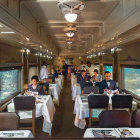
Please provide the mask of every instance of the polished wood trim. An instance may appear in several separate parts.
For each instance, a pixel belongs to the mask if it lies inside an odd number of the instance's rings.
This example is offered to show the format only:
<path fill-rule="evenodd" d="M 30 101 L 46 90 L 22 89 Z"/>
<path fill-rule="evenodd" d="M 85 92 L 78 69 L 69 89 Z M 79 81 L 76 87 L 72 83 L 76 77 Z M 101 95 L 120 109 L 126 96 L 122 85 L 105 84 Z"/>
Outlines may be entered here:
<path fill-rule="evenodd" d="M 92 117 L 92 110 L 93 109 L 89 108 L 89 127 L 91 127 Z"/>
<path fill-rule="evenodd" d="M 2 63 L 4 64 L 0 64 L 0 69 L 9 68 L 15 68 L 13 67 L 17 68 L 15 67 L 20 67 L 24 66 L 20 63 Z"/>
<path fill-rule="evenodd" d="M 10 96 L 1 101 L 0 102 L 0 109 L 1 107 L 1 106 L 8 102 L 9 101 L 20 93 L 21 92 L 17 92 L 10 95 Z"/>
<path fill-rule="evenodd" d="M 140 97 L 132 92 L 129 91 L 125 89 L 123 89 L 121 90 L 127 94 L 131 94 L 138 106 L 139 109 L 140 107 Z"/>
<path fill-rule="evenodd" d="M 120 65 L 130 65 L 128 66 L 133 65 L 140 65 L 140 61 L 120 61 Z"/>
<path fill-rule="evenodd" d="M 0 107 L 0 112 L 1 112 L 7 108 L 7 105 L 11 103 L 11 101 L 9 101 L 7 102 Z"/>
<path fill-rule="evenodd" d="M 33 124 L 32 125 L 31 127 L 20 127 L 19 125 L 19 129 L 23 130 L 21 129 L 27 130 L 28 129 L 32 130 L 32 132 L 35 138 L 35 116 L 36 112 L 35 114 L 36 109 L 32 109 L 31 112 L 32 110 L 32 118 L 27 119 L 29 118 L 25 119 L 20 119 L 20 124 L 26 123 L 24 124 L 29 123 Z M 16 114 L 18 114 L 19 110 L 15 110 Z"/>
<path fill-rule="evenodd" d="M 36 63 L 29 63 L 29 67 L 37 67 L 39 65 Z"/>

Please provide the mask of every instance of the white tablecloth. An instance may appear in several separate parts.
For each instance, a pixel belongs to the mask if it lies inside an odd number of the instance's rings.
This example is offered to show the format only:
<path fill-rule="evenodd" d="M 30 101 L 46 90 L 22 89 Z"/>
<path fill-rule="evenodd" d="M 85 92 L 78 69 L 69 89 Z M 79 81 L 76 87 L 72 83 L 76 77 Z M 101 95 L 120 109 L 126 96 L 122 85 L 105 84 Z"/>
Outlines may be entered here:
<path fill-rule="evenodd" d="M 37 103 L 36 106 L 36 117 L 44 116 L 42 117 L 44 118 L 42 131 L 43 131 L 50 134 L 51 136 L 51 130 L 53 118 L 55 112 L 55 108 L 54 104 L 50 95 L 39 95 L 39 98 L 43 98 L 41 99 L 41 103 Z M 15 112 L 14 105 L 14 103 L 11 103 L 7 106 L 8 112 Z M 27 114 L 25 111 L 20 113 L 21 117 L 22 118 L 27 116 L 27 119 L 29 115 L 30 115 L 28 110 Z"/>
<path fill-rule="evenodd" d="M 80 128 L 83 129 L 85 128 L 86 123 L 85 118 L 88 118 L 89 117 L 89 113 L 88 102 L 84 102 L 84 104 L 82 101 L 80 95 L 77 95 L 75 102 L 74 109 L 74 114 L 76 114 L 74 124 L 75 126 Z M 104 109 L 94 109 L 93 111 L 93 115 L 95 116 L 96 119 L 98 116 L 98 114 Z"/>
<path fill-rule="evenodd" d="M 80 84 L 77 83 L 73 85 L 72 90 L 72 100 L 76 101 L 75 100 L 77 95 L 81 95 L 81 89 Z"/>
<path fill-rule="evenodd" d="M 104 131 L 104 134 L 106 130 L 107 134 L 109 130 L 110 131 L 110 135 L 114 135 L 112 136 L 119 138 L 120 136 L 117 131 L 113 128 L 90 128 L 86 129 L 86 130 L 84 134 L 84 138 L 104 138 L 102 131 Z M 95 133 L 92 132 L 93 130 L 94 132 Z"/>
<path fill-rule="evenodd" d="M 12 130 L 8 131 L 0 131 L 0 138 L 34 138 L 31 131 L 29 130 Z"/>
<path fill-rule="evenodd" d="M 124 127 L 126 128 L 87 128 L 84 134 L 84 138 L 96 138 L 94 137 L 98 138 L 102 138 L 100 137 L 104 136 L 105 130 L 107 135 L 109 130 L 110 131 L 110 135 L 111 135 L 117 138 L 121 138 L 122 136 L 120 132 L 125 131 L 123 130 L 127 131 L 125 137 L 125 138 L 129 138 L 132 137 L 130 138 L 135 137 L 140 138 L 140 128 L 130 128 Z M 131 132 L 132 135 L 128 135 L 130 134 L 127 132 Z M 104 133 L 101 132 L 104 131 Z M 93 132 L 94 130 L 94 134 Z"/>
<path fill-rule="evenodd" d="M 53 95 L 54 99 L 53 97 L 53 101 L 57 103 L 58 106 L 59 104 L 59 97 L 61 90 L 59 86 L 57 85 L 59 84 L 49 84 L 49 94 Z"/>
<path fill-rule="evenodd" d="M 85 118 L 89 118 L 89 114 L 88 101 L 86 102 L 82 102 L 81 97 L 82 96 L 78 95 L 76 97 L 74 108 L 74 112 L 72 113 L 76 114 L 74 124 L 75 126 L 80 128 L 83 129 L 84 129 L 86 124 L 85 119 Z M 98 116 L 100 113 L 101 111 L 102 113 L 103 109 L 94 109 L 93 108 L 92 113 L 93 118 L 98 118 Z M 133 110 L 137 109 L 137 103 L 133 101 L 132 108 Z M 109 103 L 110 109 L 112 109 L 111 104 L 112 104 L 111 102 L 111 98 L 113 94 L 111 95 L 109 95 Z"/>
<path fill-rule="evenodd" d="M 64 80 L 64 76 L 62 75 L 58 75 L 58 78 L 61 78 L 62 82 L 63 85 Z"/>
<path fill-rule="evenodd" d="M 62 89 L 62 82 L 61 78 L 55 78 L 55 83 L 59 85 L 57 86 L 61 87 L 59 88 Z"/>
<path fill-rule="evenodd" d="M 73 74 L 71 74 L 71 87 L 73 87 L 73 85 L 77 83 L 77 79 L 75 75 Z"/>
<path fill-rule="evenodd" d="M 77 83 L 77 79 L 76 76 L 72 74 L 71 77 L 71 82 L 72 96 L 72 100 L 76 101 L 75 100 L 77 95 L 81 95 L 81 88 L 79 83 Z"/>

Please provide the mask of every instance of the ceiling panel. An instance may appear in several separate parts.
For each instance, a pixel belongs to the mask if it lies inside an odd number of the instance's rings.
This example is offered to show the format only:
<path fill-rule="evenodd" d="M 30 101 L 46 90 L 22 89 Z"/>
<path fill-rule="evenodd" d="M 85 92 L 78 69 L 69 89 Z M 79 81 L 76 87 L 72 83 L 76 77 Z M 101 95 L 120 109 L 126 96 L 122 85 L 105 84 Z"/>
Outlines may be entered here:
<path fill-rule="evenodd" d="M 73 23 L 77 26 L 77 31 L 73 39 L 75 39 L 74 40 L 71 46 L 71 51 L 68 53 L 74 53 L 76 48 L 78 48 L 77 51 L 79 50 L 79 54 L 83 48 L 85 48 L 85 52 L 83 50 L 83 54 L 87 51 L 89 45 L 85 45 L 91 43 L 92 43 L 94 36 L 95 38 L 99 36 L 99 33 L 103 25 L 103 22 L 107 16 L 108 16 L 118 3 L 120 1 L 110 1 L 106 2 L 98 1 L 86 1 L 85 4 L 85 9 L 79 14 L 77 22 Z M 64 30 L 68 25 L 66 24 L 68 24 L 64 18 L 64 16 L 61 11 L 57 6 L 58 2 L 54 0 L 42 1 L 31 1 L 24 0 L 23 3 L 30 11 L 32 14 L 40 24 L 47 31 L 45 32 L 54 39 L 60 50 L 59 52 L 61 52 L 70 46 L 66 44 L 66 36 Z"/>

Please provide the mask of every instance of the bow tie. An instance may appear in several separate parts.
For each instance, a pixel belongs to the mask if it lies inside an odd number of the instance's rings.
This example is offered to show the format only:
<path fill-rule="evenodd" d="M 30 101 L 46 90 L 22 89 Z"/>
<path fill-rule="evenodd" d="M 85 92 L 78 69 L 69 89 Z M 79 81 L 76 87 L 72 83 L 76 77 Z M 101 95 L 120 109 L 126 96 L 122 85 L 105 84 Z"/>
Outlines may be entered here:
<path fill-rule="evenodd" d="M 112 80 L 108 80 L 105 82 L 110 82 Z"/>

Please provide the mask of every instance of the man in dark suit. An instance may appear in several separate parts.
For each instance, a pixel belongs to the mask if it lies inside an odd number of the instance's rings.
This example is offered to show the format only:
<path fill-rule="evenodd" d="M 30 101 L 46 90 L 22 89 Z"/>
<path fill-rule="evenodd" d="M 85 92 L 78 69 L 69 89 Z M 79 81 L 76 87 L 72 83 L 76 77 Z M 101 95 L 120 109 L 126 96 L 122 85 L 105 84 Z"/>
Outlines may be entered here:
<path fill-rule="evenodd" d="M 89 83 L 90 79 L 90 76 L 86 75 L 86 71 L 84 69 L 83 71 L 82 69 L 81 74 L 77 75 L 77 83 L 79 83 L 82 90 L 85 86 L 86 85 L 92 85 L 90 84 L 94 85 L 90 82 Z"/>
<path fill-rule="evenodd" d="M 62 74 L 65 76 L 63 77 L 67 77 L 68 71 L 68 66 L 63 59 L 62 64 L 63 62 L 62 70 Z"/>
<path fill-rule="evenodd" d="M 87 74 L 86 76 L 86 72 L 87 71 L 83 70 L 82 69 L 81 74 L 80 73 L 77 77 L 77 83 L 82 83 L 83 82 L 90 81 L 90 78 Z"/>
<path fill-rule="evenodd" d="M 108 89 L 113 91 L 118 89 L 115 81 L 113 80 L 111 80 L 111 73 L 109 71 L 105 71 L 104 75 L 105 77 L 105 78 L 99 85 L 99 90 L 102 95 L 104 93 L 104 89 Z"/>

